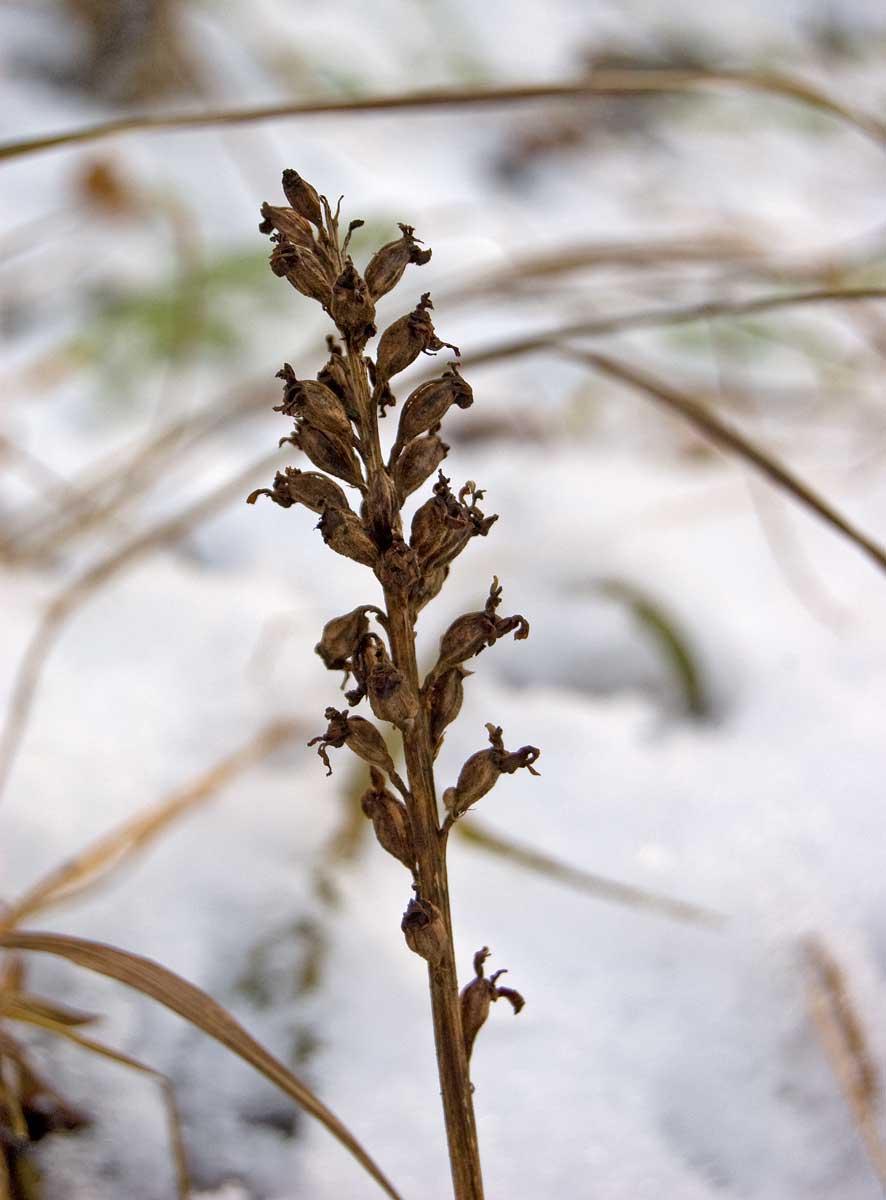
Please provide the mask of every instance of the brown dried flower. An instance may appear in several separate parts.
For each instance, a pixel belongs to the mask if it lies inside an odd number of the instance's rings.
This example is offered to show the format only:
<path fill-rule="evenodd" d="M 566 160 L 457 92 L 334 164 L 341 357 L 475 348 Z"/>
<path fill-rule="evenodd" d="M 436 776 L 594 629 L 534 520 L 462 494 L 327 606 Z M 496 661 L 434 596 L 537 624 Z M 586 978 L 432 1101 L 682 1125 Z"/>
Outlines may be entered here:
<path fill-rule="evenodd" d="M 513 631 L 515 640 L 522 640 L 528 637 L 529 625 L 525 618 L 519 614 L 506 618 L 498 618 L 495 613 L 501 601 L 501 590 L 497 577 L 494 578 L 484 610 L 467 614 L 455 620 L 441 638 L 439 660 L 433 672 L 434 676 L 449 667 L 463 662 L 481 653 L 484 648 L 493 645 L 495 641 Z"/>
<path fill-rule="evenodd" d="M 254 504 L 259 495 L 267 495 L 285 509 L 299 503 L 320 514 L 328 507 L 348 508 L 347 498 L 341 488 L 325 475 L 314 472 L 304 472 L 296 468 L 286 467 L 285 473 L 277 472 L 272 489 L 258 489 L 252 492 L 247 499 L 247 503 Z"/>
<path fill-rule="evenodd" d="M 306 181 L 295 171 L 291 169 L 285 169 L 282 175 L 282 187 L 288 201 L 294 210 L 317 227 L 322 229 L 323 212 L 318 194 L 311 184 Z"/>
<path fill-rule="evenodd" d="M 443 802 L 449 813 L 448 820 L 450 824 L 464 813 L 494 786 L 502 774 L 512 774 L 521 768 L 526 768 L 534 775 L 538 775 L 533 766 L 540 753 L 538 748 L 527 745 L 514 752 L 505 751 L 501 727 L 487 723 L 486 727 L 489 735 L 490 749 L 477 752 L 468 758 L 462 767 L 455 787 L 447 788 L 443 795 Z"/>
<path fill-rule="evenodd" d="M 410 900 L 402 920 L 401 925 L 407 944 L 411 950 L 426 960 L 433 966 L 441 962 L 446 954 L 448 939 L 444 920 L 438 907 L 429 901 L 419 897 Z"/>
<path fill-rule="evenodd" d="M 318 745 L 318 754 L 326 767 L 328 776 L 333 773 L 327 754 L 328 747 L 340 748 L 346 744 L 359 758 L 385 772 L 403 794 L 408 794 L 408 790 L 398 775 L 381 733 L 371 722 L 361 717 L 350 717 L 347 710 L 339 711 L 329 706 L 325 711 L 325 716 L 329 724 L 326 733 L 309 740 L 308 746 Z"/>
<path fill-rule="evenodd" d="M 446 347 L 450 348 L 460 357 L 459 348 L 451 344 L 440 341 L 437 337 L 429 312 L 433 307 L 429 293 L 425 293 L 414 310 L 393 323 L 381 336 L 376 357 L 376 372 L 379 383 L 387 381 L 410 365 L 422 353 L 434 353 Z"/>
<path fill-rule="evenodd" d="M 377 839 L 382 847 L 415 874 L 415 853 L 411 822 L 405 805 L 386 788 L 383 774 L 374 767 L 370 769 L 372 785 L 364 793 L 361 799 L 361 808 L 365 815 L 372 820 Z"/>
<path fill-rule="evenodd" d="M 430 477 L 447 455 L 449 448 L 435 433 L 430 432 L 409 442 L 399 455 L 393 467 L 393 477 L 401 503 Z"/>
<path fill-rule="evenodd" d="M 523 998 L 516 990 L 503 987 L 498 987 L 496 981 L 507 969 L 500 969 L 488 978 L 484 978 L 484 964 L 490 953 L 488 947 L 484 947 L 474 955 L 475 978 L 462 990 L 460 997 L 462 1024 L 466 1057 L 470 1060 L 476 1036 L 488 1017 L 491 1004 L 501 998 L 506 999 L 511 1005 L 516 1016 L 526 1004 Z"/>
<path fill-rule="evenodd" d="M 401 278 L 408 264 L 424 265 L 431 259 L 431 250 L 420 250 L 420 243 L 414 236 L 414 227 L 399 223 L 401 238 L 384 246 L 376 252 L 367 267 L 365 274 L 366 283 L 372 298 L 376 300 L 393 289 Z"/>

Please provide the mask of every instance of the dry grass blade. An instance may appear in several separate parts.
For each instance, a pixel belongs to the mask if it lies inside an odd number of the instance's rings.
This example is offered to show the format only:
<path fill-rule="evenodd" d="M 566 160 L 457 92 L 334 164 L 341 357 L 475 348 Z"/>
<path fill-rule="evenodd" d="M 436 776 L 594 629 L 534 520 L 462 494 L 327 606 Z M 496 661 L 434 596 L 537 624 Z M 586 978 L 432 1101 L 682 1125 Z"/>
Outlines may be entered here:
<path fill-rule="evenodd" d="M 111 1060 L 154 1079 L 161 1089 L 166 1110 L 176 1178 L 178 1200 L 189 1200 L 191 1189 L 180 1116 L 172 1084 L 165 1075 L 132 1057 L 76 1032 L 68 1023 L 52 1019 L 45 1011 L 45 1003 L 41 1001 L 36 1005 L 31 1002 L 31 998 L 21 996 L 16 1000 L 7 1000 L 4 1005 L 4 1015 L 11 1019 L 40 1028 L 70 1041 L 91 1053 Z"/>
<path fill-rule="evenodd" d="M 457 832 L 464 840 L 482 850 L 545 877 L 603 900 L 634 908 L 645 909 L 677 921 L 711 927 L 723 927 L 728 919 L 724 915 L 697 905 L 606 878 L 566 863 L 554 857 L 504 837 L 472 819 L 456 826 Z"/>
<path fill-rule="evenodd" d="M 805 939 L 803 951 L 810 978 L 808 996 L 811 1019 L 863 1142 L 882 1189 L 886 1194 L 886 1145 L 878 1128 L 877 1104 L 880 1088 L 875 1062 L 867 1043 L 864 1027 L 850 997 L 843 970 L 818 937 Z"/>
<path fill-rule="evenodd" d="M 74 857 L 64 862 L 35 884 L 0 916 L 0 929 L 12 928 L 27 917 L 52 906 L 66 902 L 92 886 L 141 851 L 171 823 L 210 799 L 236 775 L 249 768 L 302 731 L 296 722 L 273 721 L 238 750 L 221 760 L 191 783 L 97 839 Z"/>
<path fill-rule="evenodd" d="M 811 107 L 845 123 L 882 145 L 886 138 L 886 125 L 878 118 L 842 103 L 814 85 L 778 72 L 713 70 L 702 68 L 620 69 L 596 69 L 591 77 L 565 84 L 536 84 L 507 87 L 451 90 L 428 90 L 353 99 L 331 99 L 189 113 L 124 117 L 63 133 L 39 136 L 0 144 L 0 161 L 62 146 L 89 143 L 129 133 L 251 123 L 259 121 L 329 114 L 363 113 L 506 104 L 599 96 L 625 96 L 684 93 L 712 87 L 764 93 Z"/>
<path fill-rule="evenodd" d="M 594 337 L 642 329 L 652 329 L 724 318 L 742 318 L 772 311 L 789 310 L 828 304 L 855 304 L 886 299 L 886 288 L 878 287 L 858 288 L 825 288 L 794 292 L 782 292 L 734 301 L 717 299 L 679 306 L 643 309 L 570 323 L 549 331 L 499 342 L 475 353 L 462 356 L 462 366 L 469 368 L 550 349 L 552 345 L 573 337 Z"/>
<path fill-rule="evenodd" d="M 256 477 L 278 462 L 280 455 L 279 451 L 264 457 L 195 502 L 176 515 L 157 524 L 118 548 L 66 586 L 50 603 L 28 645 L 16 673 L 10 702 L 0 739 L 0 797 L 6 783 L 29 716 L 40 675 L 51 648 L 69 616 L 97 590 L 129 565 L 147 553 L 176 541 L 200 521 L 216 516 L 224 505 L 241 496 Z"/>
<path fill-rule="evenodd" d="M 711 407 L 647 373 L 614 358 L 593 352 L 561 347 L 559 353 L 620 381 L 641 392 L 688 421 L 701 433 L 720 446 L 752 465 L 773 483 L 796 499 L 857 546 L 882 570 L 886 571 L 886 549 L 862 532 L 808 485 L 774 457 L 716 415 Z"/>
<path fill-rule="evenodd" d="M 109 945 L 53 933 L 24 931 L 0 933 L 0 946 L 11 949 L 54 954 L 84 968 L 119 981 L 162 1004 L 219 1042 L 252 1066 L 325 1126 L 354 1157 L 393 1200 L 401 1200 L 394 1187 L 352 1134 L 312 1091 L 258 1042 L 219 1004 L 203 991 L 156 962 Z"/>

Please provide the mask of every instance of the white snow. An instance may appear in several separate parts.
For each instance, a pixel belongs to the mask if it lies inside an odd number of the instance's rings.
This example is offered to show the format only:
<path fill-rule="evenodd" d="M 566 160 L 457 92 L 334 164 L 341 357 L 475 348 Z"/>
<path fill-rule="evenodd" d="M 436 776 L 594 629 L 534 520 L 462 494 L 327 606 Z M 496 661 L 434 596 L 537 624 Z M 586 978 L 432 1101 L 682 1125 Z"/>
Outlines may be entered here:
<path fill-rule="evenodd" d="M 815 933 L 840 963 L 881 1076 L 886 1076 L 886 948 L 883 787 L 886 770 L 886 579 L 853 547 L 721 455 L 698 455 L 698 439 L 634 394 L 544 357 L 469 371 L 477 403 L 453 418 L 449 475 L 479 482 L 500 522 L 460 558 L 442 595 L 422 614 L 420 648 L 427 661 L 452 617 L 482 605 L 493 574 L 504 583 L 503 613 L 526 613 L 533 635 L 483 652 L 438 762 L 441 787 L 485 741 L 485 721 L 503 725 L 507 747 L 541 746 L 538 780 L 521 771 L 484 798 L 476 818 L 499 834 L 600 875 L 716 910 L 728 919 L 716 930 L 597 900 L 452 839 L 450 873 L 463 978 L 482 944 L 528 1001 L 521 1015 L 497 1004 L 477 1043 L 472 1072 L 489 1197 L 607 1200 L 873 1200 L 880 1188 L 809 1018 L 802 938 Z M 379 597 L 368 572 L 326 551 L 307 512 L 236 503 L 171 547 L 144 557 L 75 612 L 51 654 L 0 814 L 2 894 L 9 899 L 91 839 L 204 771 L 277 715 L 296 718 L 304 735 L 230 784 L 90 897 L 38 923 L 150 955 L 207 990 L 308 1081 L 377 1159 L 405 1197 L 444 1200 L 450 1192 L 422 963 L 404 949 L 398 921 L 410 895 L 404 870 L 365 839 L 353 861 L 329 862 L 328 847 L 359 777 L 352 755 L 334 750 L 332 779 L 306 744 L 341 694 L 312 650 L 326 619 Z M 423 277 L 409 274 L 396 296 L 454 289 L 435 309 L 438 332 L 470 353 L 498 338 L 584 316 L 763 290 L 718 282 L 716 270 L 600 271 L 558 297 L 458 300 L 460 283 L 543 247 L 723 227 L 800 256 L 878 227 L 886 157 L 858 134 L 781 102 L 735 95 L 673 103 L 658 122 L 629 130 L 603 120 L 588 142 L 507 188 L 491 169 L 519 133 L 554 121 L 550 107 L 376 116 L 137 137 L 96 147 L 152 195 L 175 194 L 192 208 L 207 257 L 235 246 L 258 250 L 257 203 L 276 197 L 279 168 L 290 165 L 343 202 L 347 215 L 414 223 L 435 254 Z M 873 112 L 881 101 L 886 19 L 875 0 L 845 7 L 846 28 L 866 31 L 869 59 L 834 73 L 810 61 L 805 28 L 829 15 L 826 4 L 485 3 L 291 6 L 266 0 L 213 17 L 190 13 L 225 104 L 276 100 L 282 93 L 250 59 L 250 47 L 272 45 L 365 90 L 464 82 L 474 68 L 499 82 L 569 77 L 608 36 L 648 49 L 662 32 L 698 40 L 726 62 L 796 65 Z M 270 377 L 284 358 L 316 371 L 324 333 L 307 303 L 283 290 L 244 324 L 241 361 L 207 360 L 142 380 L 110 406 L 88 370 L 33 391 L 14 381 L 84 320 L 86 283 L 155 284 L 168 278 L 168 230 L 85 221 L 80 236 L 52 242 L 0 267 L 2 305 L 46 304 L 44 328 L 6 341 L 4 432 L 68 478 L 180 411 L 198 410 L 242 379 Z M 171 1076 L 200 1200 L 320 1200 L 381 1194 L 330 1135 L 214 1042 L 120 986 L 35 955 L 32 988 L 103 1015 L 96 1036 Z M 755 408 L 729 411 L 863 528 L 886 541 L 881 365 L 844 314 L 773 317 L 789 349 L 749 335 L 724 366 L 728 384 L 755 397 Z M 40 1143 L 47 1200 L 160 1200 L 174 1193 L 163 1108 L 151 1080 L 35 1035 L 34 1054 L 61 1092 L 96 1117 L 91 1131 Z M 209 438 L 123 516 L 129 534 L 174 511 L 271 449 L 285 428 L 270 410 Z M 125 536 L 107 528 L 60 549 L 48 566 L 3 571 L 2 699 L 42 609 L 59 587 Z M 707 721 L 683 716 L 673 675 L 645 628 L 605 588 L 614 579 L 649 594 L 687 635 L 712 707 Z M 701 327 L 607 338 L 606 349 L 700 391 L 715 387 L 717 362 Z M 63 208 L 77 154 L 70 150 L 3 165 L 2 228 Z M 1 86 L 6 138 L 77 125 L 113 112 L 13 74 Z M 33 47 L 46 23 L 11 5 L 0 16 L 9 56 Z M 27 484 L 11 475 L 0 483 L 4 517 L 34 501 Z M 510 440 L 469 441 L 472 424 L 493 418 L 518 430 Z"/>

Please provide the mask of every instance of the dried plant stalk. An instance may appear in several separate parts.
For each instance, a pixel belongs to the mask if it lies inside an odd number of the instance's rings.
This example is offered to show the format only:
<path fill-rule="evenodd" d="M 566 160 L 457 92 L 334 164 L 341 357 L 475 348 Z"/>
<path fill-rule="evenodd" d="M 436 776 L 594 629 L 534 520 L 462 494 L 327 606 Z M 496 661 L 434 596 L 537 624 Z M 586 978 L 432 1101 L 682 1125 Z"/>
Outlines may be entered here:
<path fill-rule="evenodd" d="M 263 206 L 261 230 L 272 237 L 271 269 L 330 314 L 339 335 L 328 339 L 329 359 L 314 379 L 299 380 L 288 363 L 280 371 L 284 398 L 276 410 L 295 419 L 295 430 L 284 439 L 303 451 L 318 471 L 289 467 L 248 499 L 264 494 L 286 509 L 300 503 L 320 516 L 318 528 L 331 549 L 370 568 L 383 589 L 384 609 L 368 603 L 326 623 L 317 650 L 327 667 L 355 681 L 346 698 L 352 708 L 366 698 L 374 718 L 393 725 L 402 739 L 407 779 L 399 777 L 382 733 L 371 720 L 329 706 L 326 732 L 311 740 L 330 772 L 329 749 L 346 746 L 370 766 L 372 783 L 361 801 L 381 846 L 409 871 L 413 888 L 401 925 L 408 947 L 427 961 L 436 1050 L 455 1200 L 479 1200 L 484 1194 L 467 1059 L 492 1002 L 504 996 L 518 1012 L 524 999 L 483 975 L 486 947 L 474 957 L 474 977 L 459 994 L 445 859 L 449 829 L 504 775 L 525 767 L 533 774 L 538 748 L 506 749 L 501 728 L 488 724 L 489 747 L 469 756 L 455 784 L 444 791 L 445 820 L 438 805 L 433 765 L 447 728 L 460 712 L 467 661 L 508 633 L 524 639 L 530 630 L 524 616 L 500 617 L 501 588 L 495 579 L 483 608 L 455 619 L 441 638 L 438 662 L 422 682 L 415 654 L 415 625 L 420 610 L 440 592 L 452 562 L 475 536 L 485 536 L 496 519 L 479 508 L 483 493 L 470 481 L 455 494 L 439 467 L 448 450 L 438 431 L 450 407 L 469 408 L 474 396 L 453 362 L 438 378 L 420 383 L 405 400 L 389 456 L 382 451 L 378 419 L 396 402 L 389 382 L 422 355 L 457 348 L 439 340 L 431 318 L 432 304 L 428 294 L 380 335 L 374 360 L 364 356 L 368 341 L 376 335 L 375 302 L 398 285 L 408 264 L 424 265 L 430 257 L 409 225 L 400 225 L 401 237 L 378 249 L 361 276 L 347 252 L 355 221 L 340 239 L 338 212 L 294 171 L 282 173 L 288 207 Z M 407 539 L 402 518 L 404 503 L 437 471 L 431 496 L 415 511 Z M 359 512 L 351 508 L 342 484 L 359 494 Z"/>

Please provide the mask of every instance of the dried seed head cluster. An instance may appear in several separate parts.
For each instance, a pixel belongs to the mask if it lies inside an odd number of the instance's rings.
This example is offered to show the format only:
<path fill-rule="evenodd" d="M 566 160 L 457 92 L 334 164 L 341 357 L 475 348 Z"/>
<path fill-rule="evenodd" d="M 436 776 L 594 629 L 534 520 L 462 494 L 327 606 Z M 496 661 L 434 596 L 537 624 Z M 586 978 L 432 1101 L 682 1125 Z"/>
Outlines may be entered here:
<path fill-rule="evenodd" d="M 421 684 L 415 663 L 414 628 L 417 614 L 442 588 L 452 563 L 474 537 L 487 535 L 497 518 L 480 509 L 483 493 L 472 480 L 454 491 L 440 467 L 449 450 L 439 431 L 451 408 L 470 408 L 474 394 L 453 361 L 437 377 L 419 383 L 404 400 L 389 455 L 383 456 L 378 421 L 397 403 L 390 382 L 423 355 L 458 349 L 437 337 L 429 293 L 381 332 L 373 359 L 366 353 L 367 344 L 376 334 L 376 303 L 399 284 L 408 266 L 426 264 L 431 257 L 408 224 L 400 224 L 401 236 L 375 252 L 362 275 L 347 251 L 358 220 L 339 238 L 339 211 L 293 170 L 282 174 L 287 206 L 262 205 L 261 231 L 271 236 L 271 270 L 326 310 L 338 333 L 327 339 L 328 359 L 314 378 L 299 379 L 290 362 L 281 367 L 282 400 L 275 410 L 294 422 L 291 432 L 280 440 L 301 450 L 316 470 L 288 467 L 248 500 L 265 494 L 284 509 L 301 504 L 319 516 L 318 530 L 334 551 L 370 568 L 383 588 L 385 608 L 365 604 L 327 622 L 315 650 L 330 670 L 343 672 L 350 707 L 367 700 L 374 719 L 392 725 L 402 736 L 409 783 L 399 777 L 384 735 L 370 719 L 328 707 L 326 732 L 310 740 L 331 774 L 328 749 L 346 746 L 369 765 L 372 782 L 360 802 L 381 846 L 411 872 L 414 892 L 401 923 L 408 946 L 430 963 L 433 1002 L 460 1024 L 458 1053 L 468 1057 L 492 1001 L 505 996 L 519 1012 L 523 998 L 482 975 L 486 949 L 474 957 L 475 978 L 460 994 L 444 995 L 453 954 L 444 863 L 448 829 L 503 776 L 524 767 L 533 774 L 538 748 L 505 749 L 500 727 L 488 724 L 489 747 L 468 757 L 455 784 L 444 791 L 445 820 L 435 798 L 432 766 L 448 727 L 461 710 L 467 663 L 506 634 L 525 639 L 530 629 L 524 616 L 500 617 L 501 587 L 495 578 L 483 609 L 456 618 L 442 636 L 437 662 Z M 407 537 L 401 515 L 404 502 L 437 472 L 431 494 L 415 511 Z M 356 494 L 353 508 L 344 488 Z"/>

